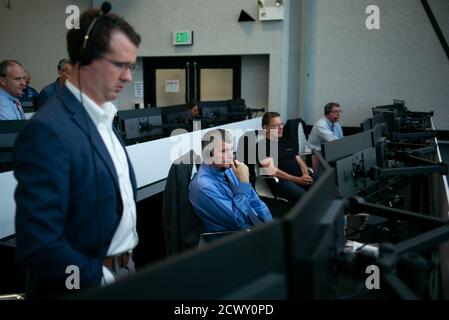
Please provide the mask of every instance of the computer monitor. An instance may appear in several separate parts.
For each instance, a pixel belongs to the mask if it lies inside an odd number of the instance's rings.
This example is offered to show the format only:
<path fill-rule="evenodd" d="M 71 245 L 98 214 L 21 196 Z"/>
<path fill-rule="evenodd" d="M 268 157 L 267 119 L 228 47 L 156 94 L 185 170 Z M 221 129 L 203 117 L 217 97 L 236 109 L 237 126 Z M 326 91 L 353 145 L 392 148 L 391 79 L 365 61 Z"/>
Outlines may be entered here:
<path fill-rule="evenodd" d="M 21 105 L 25 113 L 32 112 L 36 112 L 38 108 L 38 97 L 28 97 L 22 96 L 24 97 L 20 97 Z"/>
<path fill-rule="evenodd" d="M 366 148 L 373 147 L 372 142 L 371 134 L 371 130 L 367 131 L 364 131 L 360 133 L 348 136 L 322 144 L 321 149 L 322 154 L 324 158 L 327 162 L 334 162 L 339 159 L 346 157 Z"/>
<path fill-rule="evenodd" d="M 126 110 L 118 111 L 117 114 L 119 130 L 122 134 L 126 144 L 130 144 L 138 142 L 142 142 L 157 138 L 162 137 L 163 133 L 162 128 L 162 117 L 160 108 L 143 108 L 145 109 Z"/>
<path fill-rule="evenodd" d="M 400 106 L 405 107 L 405 100 L 397 99 L 393 99 L 393 104 L 396 105 Z"/>
<path fill-rule="evenodd" d="M 334 170 L 328 164 L 319 154 L 315 152 L 320 168 L 320 176 L 308 192 L 296 204 L 285 217 L 285 221 L 287 245 L 287 255 L 292 260 L 288 262 L 289 269 L 290 297 L 297 299 L 328 299 L 334 296 L 333 288 L 337 279 L 336 260 L 338 253 L 344 249 L 344 217 L 346 206 L 335 186 Z"/>
<path fill-rule="evenodd" d="M 241 121 L 245 120 L 248 115 L 248 112 L 246 104 L 244 99 L 236 99 L 234 100 L 228 100 L 228 106 L 229 120 L 232 122 Z"/>
<path fill-rule="evenodd" d="M 382 135 L 382 127 L 376 124 L 376 128 L 326 143 L 322 145 L 322 154 L 325 160 L 331 164 L 335 169 L 336 174 L 335 179 L 340 194 L 346 197 L 353 196 L 373 186 L 376 182 L 367 177 L 363 177 L 364 172 L 377 165 L 375 144 Z"/>
<path fill-rule="evenodd" d="M 372 128 L 372 118 L 369 118 L 365 120 L 360 124 L 360 126 L 363 132 L 364 131 L 371 130 Z"/>
<path fill-rule="evenodd" d="M 391 105 L 377 106 L 373 109 L 382 110 L 396 111 L 397 116 L 403 119 L 404 118 L 407 116 L 407 109 L 405 106 L 405 104 L 395 104 Z"/>
<path fill-rule="evenodd" d="M 287 270 L 284 248 L 284 235 L 281 221 L 274 221 L 268 224 L 259 225 L 248 232 L 243 231 L 209 243 L 202 247 L 169 258 L 156 264 L 147 267 L 131 277 L 104 288 L 92 291 L 79 297 L 83 299 L 155 299 L 159 300 L 224 299 L 287 299 L 288 285 L 286 270 Z"/>
<path fill-rule="evenodd" d="M 371 119 L 371 129 L 373 129 L 376 125 L 384 123 L 385 121 L 383 117 L 383 113 L 376 113 L 378 114 L 374 115 L 373 116 Z"/>
<path fill-rule="evenodd" d="M 163 129 L 164 136 L 171 136 L 174 130 L 181 129 L 187 131 L 192 131 L 192 122 L 187 119 L 188 113 L 187 105 L 183 104 L 181 105 L 177 105 L 165 107 L 160 107 L 162 113 Z"/>
<path fill-rule="evenodd" d="M 393 132 L 397 132 L 399 129 L 399 123 L 400 117 L 399 119 L 397 110 L 391 109 L 376 108 L 378 107 L 374 108 L 373 109 L 373 114 L 375 117 L 380 114 L 382 114 L 383 121 L 386 125 L 386 130 L 390 136 Z"/>
<path fill-rule="evenodd" d="M 13 165 L 13 147 L 15 143 L 17 137 L 20 132 L 26 124 L 28 122 L 25 120 L 2 120 L 0 123 L 0 172 L 8 171 L 12 170 Z"/>
<path fill-rule="evenodd" d="M 344 197 L 350 197 L 358 195 L 361 195 L 370 188 L 376 185 L 377 181 L 366 176 L 366 173 L 373 167 L 377 166 L 376 149 L 372 147 L 367 148 L 357 152 L 344 158 L 337 160 L 334 164 L 336 176 L 336 181 L 340 194 Z"/>
<path fill-rule="evenodd" d="M 385 123 L 381 123 L 375 125 L 370 132 L 371 132 L 372 144 L 373 147 L 376 147 L 377 142 L 384 137 L 385 137 L 386 126 Z"/>
<path fill-rule="evenodd" d="M 199 102 L 199 106 L 201 110 L 201 115 L 203 118 L 207 118 L 214 122 L 221 123 L 228 121 L 228 106 L 227 101 L 208 101 L 204 102 Z"/>
<path fill-rule="evenodd" d="M 172 124 L 185 123 L 185 121 L 187 113 L 187 106 L 184 104 L 180 104 L 182 105 L 178 105 L 163 107 L 159 108 L 161 109 L 163 122 L 165 124 Z"/>

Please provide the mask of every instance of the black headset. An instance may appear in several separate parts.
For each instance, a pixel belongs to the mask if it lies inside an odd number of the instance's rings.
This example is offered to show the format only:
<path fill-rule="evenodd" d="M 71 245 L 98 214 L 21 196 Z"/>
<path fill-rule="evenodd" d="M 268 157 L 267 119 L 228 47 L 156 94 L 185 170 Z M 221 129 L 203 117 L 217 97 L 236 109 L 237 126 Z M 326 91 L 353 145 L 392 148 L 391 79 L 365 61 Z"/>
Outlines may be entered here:
<path fill-rule="evenodd" d="M 92 38 L 95 38 L 95 30 L 102 16 L 108 14 L 113 6 L 108 2 L 103 2 L 100 10 L 88 27 L 86 33 L 84 37 L 83 43 L 80 49 L 79 56 L 79 61 L 81 66 L 89 65 L 96 56 L 95 51 L 94 53 L 91 47 L 93 42 Z"/>

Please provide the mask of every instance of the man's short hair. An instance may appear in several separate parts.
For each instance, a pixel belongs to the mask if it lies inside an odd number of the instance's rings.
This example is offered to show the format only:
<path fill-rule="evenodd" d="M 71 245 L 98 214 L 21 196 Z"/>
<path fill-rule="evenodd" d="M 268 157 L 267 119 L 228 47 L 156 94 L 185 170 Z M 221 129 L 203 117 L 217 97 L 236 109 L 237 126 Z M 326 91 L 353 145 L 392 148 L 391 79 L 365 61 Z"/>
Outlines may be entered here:
<path fill-rule="evenodd" d="M 69 60 L 68 60 L 64 58 L 60 60 L 57 65 L 57 70 L 59 71 L 63 68 L 65 64 L 69 64 L 70 63 Z"/>
<path fill-rule="evenodd" d="M 194 100 L 190 100 L 187 104 L 187 108 L 190 110 L 194 108 L 192 107 L 198 106 L 197 101 L 193 99 Z"/>
<path fill-rule="evenodd" d="M 325 105 L 324 110 L 324 114 L 326 115 L 330 114 L 331 111 L 333 107 L 340 107 L 340 104 L 335 102 L 329 102 L 329 103 Z"/>
<path fill-rule="evenodd" d="M 280 117 L 280 114 L 277 112 L 266 112 L 262 118 L 262 128 L 266 126 L 269 126 L 270 122 L 272 118 Z"/>
<path fill-rule="evenodd" d="M 132 26 L 122 18 L 112 13 L 108 13 L 100 16 L 89 34 L 88 46 L 87 47 L 90 57 L 94 60 L 99 58 L 109 51 L 110 40 L 112 32 L 117 31 L 124 33 L 135 46 L 138 47 L 140 43 L 141 39 L 140 35 L 136 32 Z M 84 40 L 88 29 L 93 20 L 98 16 L 100 9 L 91 9 L 84 12 L 80 18 L 80 29 L 70 29 L 67 34 L 67 48 L 69 57 L 71 64 L 82 62 L 83 51 L 87 48 L 83 48 Z"/>
<path fill-rule="evenodd" d="M 0 76 L 5 76 L 8 74 L 8 70 L 10 66 L 17 65 L 22 66 L 18 61 L 10 59 L 9 59 L 2 61 L 0 64 Z"/>
<path fill-rule="evenodd" d="M 205 154 L 205 151 L 209 151 L 214 148 L 210 145 L 219 142 L 232 143 L 232 135 L 227 131 L 223 129 L 215 129 L 205 133 L 202 138 L 201 142 L 203 155 L 203 159 L 207 158 L 208 157 L 212 155 L 210 154 Z"/>

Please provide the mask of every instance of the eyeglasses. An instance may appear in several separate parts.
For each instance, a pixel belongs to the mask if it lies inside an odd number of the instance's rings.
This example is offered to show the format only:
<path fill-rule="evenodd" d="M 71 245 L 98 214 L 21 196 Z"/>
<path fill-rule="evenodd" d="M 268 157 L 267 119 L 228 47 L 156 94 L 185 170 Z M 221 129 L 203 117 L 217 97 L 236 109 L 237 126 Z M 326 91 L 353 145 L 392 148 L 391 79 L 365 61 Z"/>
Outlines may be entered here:
<path fill-rule="evenodd" d="M 337 113 L 341 114 L 344 112 L 341 110 L 335 110 L 330 112 L 331 113 Z"/>
<path fill-rule="evenodd" d="M 127 69 L 129 69 L 132 74 L 136 69 L 138 64 L 134 63 L 125 63 L 112 60 L 109 59 L 105 57 L 101 56 L 101 58 L 113 65 L 122 72 L 126 70 Z"/>
<path fill-rule="evenodd" d="M 281 128 L 283 128 L 285 124 L 283 123 L 281 123 L 277 125 L 269 125 L 268 127 L 272 129 Z"/>
<path fill-rule="evenodd" d="M 25 81 L 26 81 L 26 77 L 18 77 L 14 78 L 10 77 L 12 81 L 18 82 Z M 1 74 L 0 77 L 5 77 L 5 78 L 9 75 L 7 74 Z"/>

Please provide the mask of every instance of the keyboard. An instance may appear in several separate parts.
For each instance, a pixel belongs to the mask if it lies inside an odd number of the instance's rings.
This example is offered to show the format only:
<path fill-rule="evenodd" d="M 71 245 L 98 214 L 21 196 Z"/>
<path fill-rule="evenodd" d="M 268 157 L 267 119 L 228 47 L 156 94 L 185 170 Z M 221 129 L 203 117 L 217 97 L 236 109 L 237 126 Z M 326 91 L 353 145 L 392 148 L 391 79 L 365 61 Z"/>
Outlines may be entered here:
<path fill-rule="evenodd" d="M 366 226 L 369 218 L 368 214 L 361 213 L 363 214 L 347 215 L 346 217 L 345 236 L 346 240 L 358 240 L 360 237 L 360 231 L 362 231 Z"/>

